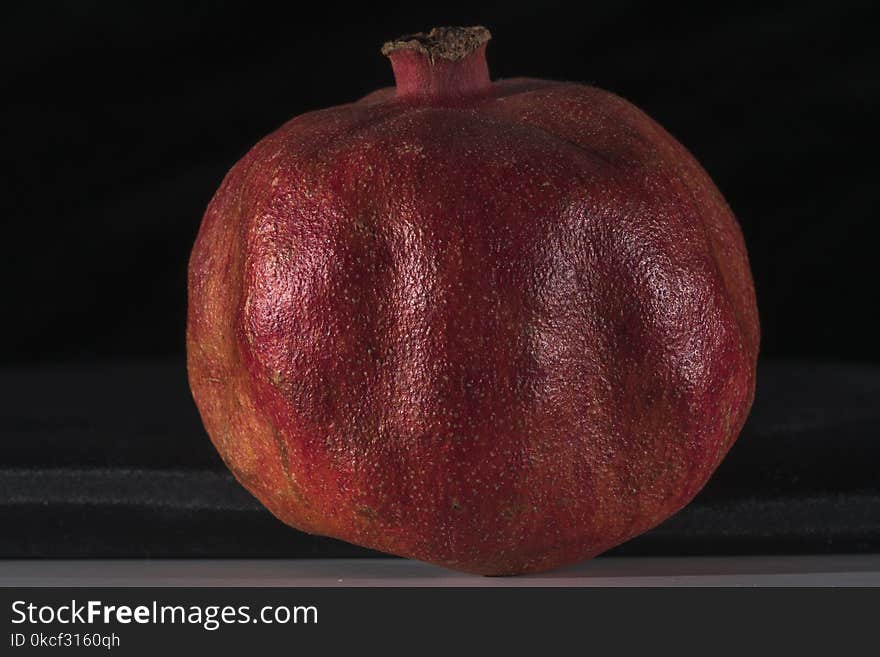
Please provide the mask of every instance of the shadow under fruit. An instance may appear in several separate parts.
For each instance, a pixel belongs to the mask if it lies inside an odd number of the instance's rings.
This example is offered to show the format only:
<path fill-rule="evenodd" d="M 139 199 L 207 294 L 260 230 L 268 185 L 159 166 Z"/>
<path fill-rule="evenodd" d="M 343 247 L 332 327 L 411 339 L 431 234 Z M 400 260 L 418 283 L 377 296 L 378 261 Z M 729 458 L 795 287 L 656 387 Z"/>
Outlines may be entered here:
<path fill-rule="evenodd" d="M 352 104 L 303 114 L 262 140 L 229 172 L 207 209 L 191 257 L 189 273 L 188 366 L 192 391 L 210 438 L 239 481 L 281 520 L 302 530 L 472 573 L 499 575 L 539 571 L 591 557 L 651 528 L 687 504 L 703 486 L 739 434 L 753 399 L 759 331 L 754 291 L 744 244 L 734 216 L 711 180 L 685 148 L 642 112 L 617 96 L 589 86 L 532 79 L 490 80 L 484 53 L 490 33 L 482 28 L 442 28 L 385 44 L 396 77 L 396 88 L 381 89 Z"/>

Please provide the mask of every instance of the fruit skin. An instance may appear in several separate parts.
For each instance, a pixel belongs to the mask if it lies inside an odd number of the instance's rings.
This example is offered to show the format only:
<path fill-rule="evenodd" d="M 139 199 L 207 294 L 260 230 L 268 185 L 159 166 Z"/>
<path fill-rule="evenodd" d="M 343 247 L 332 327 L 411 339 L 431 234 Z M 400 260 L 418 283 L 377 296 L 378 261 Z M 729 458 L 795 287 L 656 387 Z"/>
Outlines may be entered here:
<path fill-rule="evenodd" d="M 759 332 L 755 298 L 744 242 L 734 216 L 711 180 L 690 154 L 644 113 L 609 92 L 577 84 L 513 78 L 454 94 L 396 95 L 393 89 L 380 90 L 355 103 L 300 115 L 261 141 L 229 172 L 207 209 L 190 260 L 187 347 L 191 389 L 212 442 L 239 481 L 283 522 L 310 532 L 468 572 L 495 575 L 536 572 L 591 557 L 653 527 L 691 501 L 735 441 L 753 401 Z"/>

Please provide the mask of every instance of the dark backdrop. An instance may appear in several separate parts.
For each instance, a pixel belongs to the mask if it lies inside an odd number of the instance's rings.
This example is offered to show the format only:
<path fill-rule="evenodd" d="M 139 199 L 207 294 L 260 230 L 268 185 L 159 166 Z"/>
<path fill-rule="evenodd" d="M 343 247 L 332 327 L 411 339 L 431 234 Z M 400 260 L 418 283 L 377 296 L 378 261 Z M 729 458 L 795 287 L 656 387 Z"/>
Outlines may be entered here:
<path fill-rule="evenodd" d="M 3 267 L 5 321 L 0 324 L 3 363 L 181 356 L 183 352 L 186 262 L 203 210 L 227 169 L 257 140 L 296 114 L 349 101 L 392 81 L 390 68 L 378 50 L 384 40 L 438 24 L 486 24 L 494 33 L 488 56 L 494 77 L 523 75 L 590 82 L 629 98 L 678 137 L 707 168 L 740 219 L 751 256 L 761 312 L 764 357 L 840 359 L 877 362 L 880 354 L 873 315 L 876 275 L 874 238 L 876 161 L 872 147 L 879 94 L 877 21 L 866 2 L 763 3 L 754 10 L 708 2 L 689 5 L 651 2 L 507 2 L 481 6 L 466 2 L 335 5 L 331 3 L 127 3 L 78 0 L 62 4 L 24 3 L 6 11 L 2 29 L 3 121 Z"/>
<path fill-rule="evenodd" d="M 661 527 L 619 548 L 618 553 L 818 552 L 880 550 L 880 351 L 876 321 L 876 116 L 879 96 L 877 18 L 865 3 L 763 3 L 755 9 L 713 3 L 507 1 L 493 6 L 463 2 L 338 5 L 327 3 L 131 3 L 80 0 L 66 3 L 19 3 L 0 20 L 2 163 L 3 314 L 0 323 L 0 530 L 0 556 L 328 556 L 366 553 L 332 540 L 307 537 L 280 525 L 232 480 L 205 435 L 188 392 L 183 358 L 187 259 L 204 209 L 228 168 L 256 141 L 296 114 L 353 100 L 393 79 L 379 48 L 384 40 L 442 24 L 486 24 L 494 33 L 488 60 L 495 77 L 524 75 L 589 82 L 616 92 L 639 105 L 687 145 L 710 172 L 741 221 L 753 266 L 764 333 L 755 409 L 738 443 L 696 501 Z"/>

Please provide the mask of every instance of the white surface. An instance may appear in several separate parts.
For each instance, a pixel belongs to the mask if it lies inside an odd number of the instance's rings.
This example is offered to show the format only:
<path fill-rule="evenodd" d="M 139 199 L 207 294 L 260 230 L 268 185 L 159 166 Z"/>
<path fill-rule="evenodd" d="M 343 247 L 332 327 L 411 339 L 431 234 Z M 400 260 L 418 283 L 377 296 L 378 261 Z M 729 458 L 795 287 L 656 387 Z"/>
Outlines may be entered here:
<path fill-rule="evenodd" d="M 301 587 L 366 586 L 726 586 L 880 586 L 880 555 L 834 555 L 827 556 L 669 557 L 645 558 L 606 557 L 585 562 L 576 566 L 537 575 L 497 578 L 471 576 L 412 561 L 393 559 L 249 560 L 0 560 L 0 586 L 14 587 L 73 586 L 111 587 L 128 586 L 262 586 Z"/>

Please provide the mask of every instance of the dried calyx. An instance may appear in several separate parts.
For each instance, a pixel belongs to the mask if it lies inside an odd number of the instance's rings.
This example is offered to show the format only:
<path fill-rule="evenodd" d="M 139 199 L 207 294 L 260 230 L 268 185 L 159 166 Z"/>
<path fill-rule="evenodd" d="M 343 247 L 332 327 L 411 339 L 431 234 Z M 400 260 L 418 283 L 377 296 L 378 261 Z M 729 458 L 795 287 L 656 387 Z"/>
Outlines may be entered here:
<path fill-rule="evenodd" d="M 463 59 L 490 40 L 491 36 L 489 30 L 481 26 L 470 27 L 436 27 L 426 33 L 418 33 L 407 35 L 385 43 L 381 51 L 386 57 L 397 50 L 414 50 L 424 55 L 432 62 L 440 59 L 450 61 L 457 61 Z"/>

